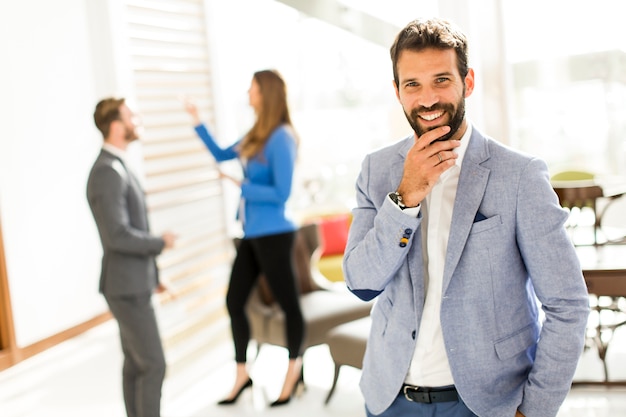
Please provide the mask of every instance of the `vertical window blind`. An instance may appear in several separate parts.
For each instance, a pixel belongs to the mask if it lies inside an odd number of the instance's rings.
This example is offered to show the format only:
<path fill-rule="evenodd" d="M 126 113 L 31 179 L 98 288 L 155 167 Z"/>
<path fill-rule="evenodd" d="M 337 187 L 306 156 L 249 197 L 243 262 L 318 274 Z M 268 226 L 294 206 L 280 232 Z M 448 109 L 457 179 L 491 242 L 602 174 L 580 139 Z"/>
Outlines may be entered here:
<path fill-rule="evenodd" d="M 229 339 L 230 334 L 224 300 L 233 252 L 232 242 L 228 234 L 223 191 L 215 162 L 193 131 L 190 117 L 183 109 L 180 97 L 192 95 L 202 115 L 208 115 L 208 123 L 213 125 L 212 75 L 203 0 L 127 0 L 125 13 L 127 17 L 129 58 L 133 77 L 134 99 L 144 127 L 142 136 L 143 172 L 152 228 L 156 232 L 171 230 L 178 234 L 177 248 L 165 252 L 158 258 L 162 279 L 168 283 L 177 296 L 172 299 L 164 298 L 159 315 L 170 373 L 183 368 L 184 364 L 214 349 Z M 213 354 L 216 363 L 225 359 Z"/>

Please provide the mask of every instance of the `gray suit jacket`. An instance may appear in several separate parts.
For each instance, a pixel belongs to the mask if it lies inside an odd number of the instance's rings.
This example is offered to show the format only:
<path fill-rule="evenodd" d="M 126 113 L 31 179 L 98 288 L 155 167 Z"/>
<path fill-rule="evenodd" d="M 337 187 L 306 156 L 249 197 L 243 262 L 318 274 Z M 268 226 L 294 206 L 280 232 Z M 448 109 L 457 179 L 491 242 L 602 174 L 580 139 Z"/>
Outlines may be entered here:
<path fill-rule="evenodd" d="M 513 417 L 518 406 L 527 417 L 555 416 L 568 391 L 583 345 L 589 307 L 589 301 L 577 256 L 564 227 L 567 217 L 550 185 L 546 163 L 505 147 L 474 129 L 462 164 L 445 261 L 441 322 L 448 357 L 457 390 L 468 407 L 477 415 L 487 417 Z M 387 196 L 399 185 L 406 155 L 413 142 L 412 137 L 367 156 L 357 183 L 357 202 L 344 259 L 345 278 L 350 290 L 363 299 L 378 297 L 372 316 L 373 323 L 364 361 L 361 386 L 368 409 L 376 415 L 384 411 L 398 395 L 409 368 L 415 346 L 425 298 L 421 236 L 421 215 L 416 218 L 399 211 Z M 404 248 L 398 243 L 405 234 L 411 237 Z M 545 319 L 541 321 L 536 299 L 541 302 Z"/>
<path fill-rule="evenodd" d="M 138 181 L 118 157 L 103 149 L 92 167 L 87 184 L 87 198 L 99 232 L 103 249 L 103 254 L 100 284 L 100 292 L 108 296 L 128 295 L 152 292 L 158 283 L 158 273 L 155 257 L 165 248 L 163 239 L 150 234 L 144 193 Z"/>

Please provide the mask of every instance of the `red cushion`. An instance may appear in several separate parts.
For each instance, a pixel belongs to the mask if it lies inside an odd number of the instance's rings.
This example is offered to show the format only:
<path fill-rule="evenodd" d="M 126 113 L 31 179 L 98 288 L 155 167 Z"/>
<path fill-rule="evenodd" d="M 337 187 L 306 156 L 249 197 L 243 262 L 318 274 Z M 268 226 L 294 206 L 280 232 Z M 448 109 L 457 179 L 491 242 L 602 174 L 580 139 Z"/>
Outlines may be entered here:
<path fill-rule="evenodd" d="M 343 254 L 347 243 L 350 215 L 339 215 L 320 219 L 321 241 L 321 245 L 322 249 L 321 256 Z"/>

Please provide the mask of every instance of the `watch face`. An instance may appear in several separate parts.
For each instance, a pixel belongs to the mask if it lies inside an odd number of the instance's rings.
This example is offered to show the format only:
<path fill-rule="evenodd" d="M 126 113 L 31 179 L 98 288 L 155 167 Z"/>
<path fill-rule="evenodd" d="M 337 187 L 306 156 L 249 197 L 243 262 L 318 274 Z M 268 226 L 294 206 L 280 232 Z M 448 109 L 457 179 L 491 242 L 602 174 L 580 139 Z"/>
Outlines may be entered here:
<path fill-rule="evenodd" d="M 389 194 L 389 196 L 393 202 L 401 208 L 405 208 L 406 207 L 402 200 L 401 196 L 397 192 L 393 192 Z"/>

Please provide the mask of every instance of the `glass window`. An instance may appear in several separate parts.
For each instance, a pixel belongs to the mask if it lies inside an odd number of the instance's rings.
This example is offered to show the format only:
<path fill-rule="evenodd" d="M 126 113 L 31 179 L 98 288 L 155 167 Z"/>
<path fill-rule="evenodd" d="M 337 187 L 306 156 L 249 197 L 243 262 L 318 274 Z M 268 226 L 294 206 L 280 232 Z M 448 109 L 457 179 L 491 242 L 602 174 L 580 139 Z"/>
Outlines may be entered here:
<path fill-rule="evenodd" d="M 558 0 L 548 1 L 531 0 L 523 2 L 502 2 L 508 59 L 511 65 L 513 84 L 513 146 L 544 158 L 553 172 L 568 169 L 586 170 L 601 174 L 626 174 L 625 157 L 626 141 L 626 26 L 620 13 L 620 0 L 601 0 L 593 2 Z"/>

